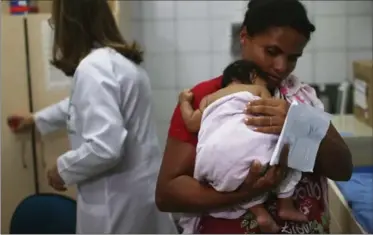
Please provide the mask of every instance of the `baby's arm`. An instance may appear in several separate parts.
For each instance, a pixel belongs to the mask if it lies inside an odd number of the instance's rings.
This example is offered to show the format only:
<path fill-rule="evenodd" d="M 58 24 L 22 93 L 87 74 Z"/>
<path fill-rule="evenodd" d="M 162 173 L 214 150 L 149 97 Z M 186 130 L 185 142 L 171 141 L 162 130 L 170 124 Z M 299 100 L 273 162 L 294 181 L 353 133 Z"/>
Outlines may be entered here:
<path fill-rule="evenodd" d="M 194 110 L 193 109 L 191 102 L 192 102 L 193 94 L 188 90 L 184 90 L 186 91 L 181 92 L 179 96 L 179 101 L 181 113 L 183 119 L 188 130 L 189 131 L 194 133 L 199 131 L 201 121 L 202 117 L 202 112 L 200 109 Z"/>
<path fill-rule="evenodd" d="M 182 117 L 189 132 L 195 133 L 199 131 L 201 121 L 202 117 L 202 113 L 199 109 L 195 110 L 193 110 L 192 106 L 189 102 L 185 101 L 181 103 L 180 102 L 180 106 Z"/>

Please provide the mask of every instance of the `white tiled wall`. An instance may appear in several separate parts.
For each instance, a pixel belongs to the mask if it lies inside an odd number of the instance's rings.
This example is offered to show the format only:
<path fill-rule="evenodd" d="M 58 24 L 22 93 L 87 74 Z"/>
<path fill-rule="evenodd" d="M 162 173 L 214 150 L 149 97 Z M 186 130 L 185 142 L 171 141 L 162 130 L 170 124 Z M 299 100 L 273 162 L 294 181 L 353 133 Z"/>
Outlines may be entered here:
<path fill-rule="evenodd" d="M 151 1 L 132 1 L 131 6 L 131 17 L 132 35 L 145 49 L 145 66 L 151 78 L 159 135 L 162 146 L 165 140 L 170 117 L 177 100 L 178 92 L 182 89 L 190 87 L 200 81 L 218 76 L 230 60 L 230 24 L 242 22 L 246 7 L 247 1 Z M 351 62 L 356 59 L 365 58 L 372 58 L 372 22 L 373 6 L 371 1 L 364 0 L 360 1 L 304 1 L 312 21 L 316 26 L 316 31 L 303 56 L 299 61 L 294 73 L 301 77 L 303 81 L 313 83 L 326 83 L 339 82 L 352 77 L 351 70 Z"/>

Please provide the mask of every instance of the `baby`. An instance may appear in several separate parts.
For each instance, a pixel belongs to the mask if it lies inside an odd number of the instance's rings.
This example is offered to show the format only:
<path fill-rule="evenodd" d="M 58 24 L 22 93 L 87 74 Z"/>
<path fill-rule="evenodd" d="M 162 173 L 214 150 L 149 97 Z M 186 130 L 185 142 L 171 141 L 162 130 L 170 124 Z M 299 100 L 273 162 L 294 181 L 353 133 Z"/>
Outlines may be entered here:
<path fill-rule="evenodd" d="M 240 186 L 247 175 L 253 160 L 259 160 L 263 165 L 267 165 L 270 160 L 278 139 L 277 135 L 266 134 L 253 131 L 243 121 L 247 116 L 244 111 L 248 102 L 256 99 L 272 97 L 266 86 L 266 81 L 262 77 L 260 70 L 253 63 L 243 60 L 239 60 L 229 65 L 223 72 L 222 88 L 214 93 L 206 96 L 200 102 L 199 109 L 193 110 L 191 103 L 193 95 L 189 90 L 182 92 L 179 97 L 181 113 L 187 128 L 191 132 L 198 132 L 198 142 L 194 176 L 197 180 L 207 182 L 218 191 L 225 192 L 234 191 Z M 263 205 L 267 198 L 266 194 L 229 210 L 211 212 L 210 216 L 233 219 L 242 216 L 248 208 L 255 216 L 261 231 L 267 233 L 277 233 L 280 228 Z M 301 172 L 292 169 L 277 190 L 278 200 L 277 204 L 278 216 L 284 220 L 299 221 L 306 221 L 307 217 L 295 208 L 292 198 L 295 187 L 301 178 Z M 195 233 L 198 222 L 198 216 L 185 216 L 180 220 L 180 224 L 184 229 L 184 233 Z"/>

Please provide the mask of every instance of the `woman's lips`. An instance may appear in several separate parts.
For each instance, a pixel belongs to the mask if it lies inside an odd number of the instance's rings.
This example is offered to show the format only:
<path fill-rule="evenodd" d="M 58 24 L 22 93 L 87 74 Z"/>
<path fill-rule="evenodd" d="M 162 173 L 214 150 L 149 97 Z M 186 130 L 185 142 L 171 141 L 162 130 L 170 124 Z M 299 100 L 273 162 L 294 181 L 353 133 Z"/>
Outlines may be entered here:
<path fill-rule="evenodd" d="M 276 85 L 280 83 L 282 80 L 280 77 L 274 76 L 268 74 L 268 78 L 270 81 L 270 83 L 276 84 Z"/>
<path fill-rule="evenodd" d="M 281 77 L 274 75 L 271 74 L 262 70 L 260 67 L 256 66 L 256 70 L 259 76 L 266 80 L 271 86 L 275 87 L 279 85 L 283 79 Z M 255 64 L 254 65 L 255 67 Z"/>

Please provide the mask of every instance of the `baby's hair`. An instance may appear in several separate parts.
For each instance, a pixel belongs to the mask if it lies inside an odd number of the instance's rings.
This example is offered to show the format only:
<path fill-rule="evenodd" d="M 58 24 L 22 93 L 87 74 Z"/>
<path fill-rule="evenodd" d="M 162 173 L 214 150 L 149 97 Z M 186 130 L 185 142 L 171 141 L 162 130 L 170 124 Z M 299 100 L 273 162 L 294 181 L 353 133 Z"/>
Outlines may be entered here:
<path fill-rule="evenodd" d="M 256 75 L 258 71 L 258 69 L 256 65 L 252 62 L 245 60 L 238 60 L 230 64 L 224 69 L 221 87 L 223 88 L 227 86 L 235 80 L 244 84 L 253 84 L 253 79 Z"/>

